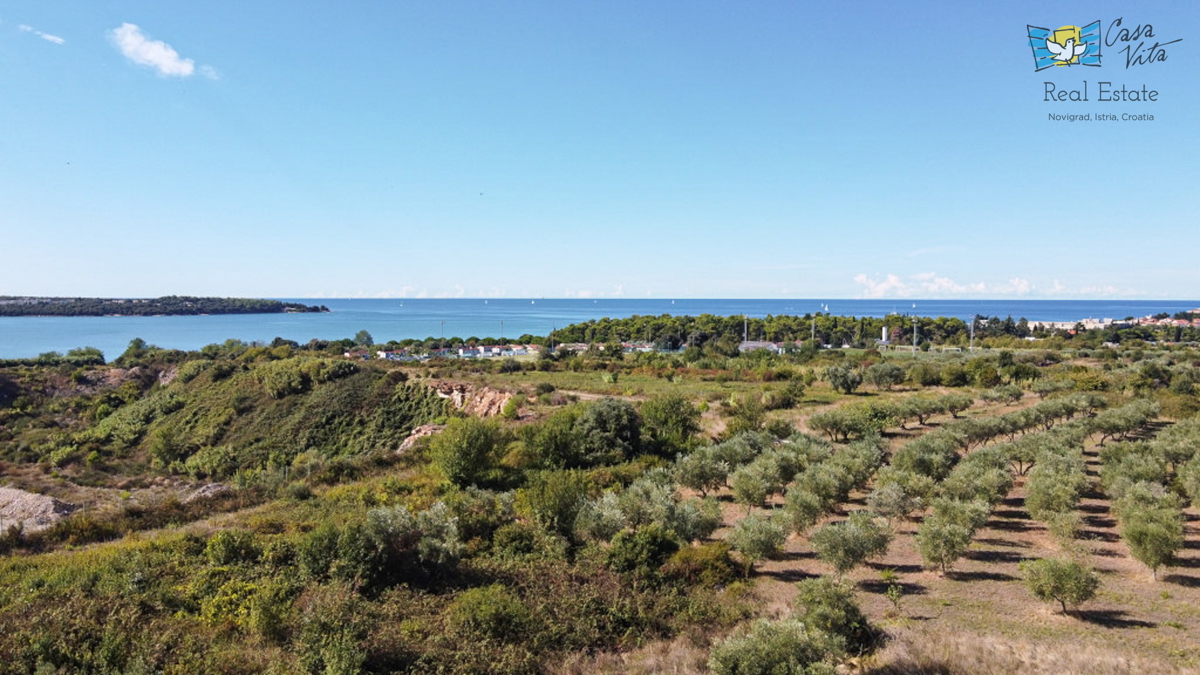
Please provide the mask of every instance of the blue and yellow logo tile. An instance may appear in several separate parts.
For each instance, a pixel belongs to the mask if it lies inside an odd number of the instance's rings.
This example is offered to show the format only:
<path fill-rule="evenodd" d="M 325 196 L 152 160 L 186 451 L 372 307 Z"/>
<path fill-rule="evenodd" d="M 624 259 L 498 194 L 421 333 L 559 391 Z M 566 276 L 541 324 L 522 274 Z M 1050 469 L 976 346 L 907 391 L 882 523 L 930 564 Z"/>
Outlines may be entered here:
<path fill-rule="evenodd" d="M 1098 20 L 1082 27 L 1074 26 L 1063 26 L 1055 30 L 1027 25 L 1029 42 L 1035 62 L 1035 71 L 1040 71 L 1050 67 L 1079 65 L 1099 67 L 1101 58 L 1101 34 L 1100 21 Z"/>

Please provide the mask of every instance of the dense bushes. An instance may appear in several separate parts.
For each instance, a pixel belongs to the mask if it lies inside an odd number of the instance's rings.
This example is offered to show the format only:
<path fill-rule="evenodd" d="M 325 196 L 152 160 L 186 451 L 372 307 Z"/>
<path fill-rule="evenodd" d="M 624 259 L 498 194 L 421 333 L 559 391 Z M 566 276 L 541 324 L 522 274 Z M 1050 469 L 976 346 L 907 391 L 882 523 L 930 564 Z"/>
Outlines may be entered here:
<path fill-rule="evenodd" d="M 364 522 L 348 524 L 340 527 L 328 523 L 308 534 L 300 544 L 297 554 L 299 566 L 309 577 L 319 579 L 328 577 L 345 582 L 369 592 L 376 592 L 399 581 L 418 581 L 451 571 L 457 563 L 462 551 L 456 523 L 444 505 L 440 503 L 414 516 L 407 508 L 397 507 L 371 510 Z"/>
<path fill-rule="evenodd" d="M 854 599 L 850 588 L 825 578 L 816 578 L 800 582 L 793 615 L 776 621 L 760 619 L 713 646 L 707 666 L 718 675 L 831 675 L 837 671 L 836 665 L 850 655 L 861 655 L 872 651 L 878 643 L 880 632 L 869 624 Z"/>
<path fill-rule="evenodd" d="M 443 431 L 435 436 L 430 443 L 429 451 L 435 467 L 447 481 L 461 487 L 487 482 L 498 462 L 498 453 L 502 445 L 502 431 L 497 423 L 473 417 L 452 419 Z"/>
<path fill-rule="evenodd" d="M 731 636 L 713 647 L 708 664 L 714 675 L 832 675 L 837 671 L 829 661 L 843 657 L 845 650 L 842 641 L 826 633 L 809 628 L 803 622 L 793 619 L 774 621 L 763 619 L 754 623 L 744 632 Z"/>

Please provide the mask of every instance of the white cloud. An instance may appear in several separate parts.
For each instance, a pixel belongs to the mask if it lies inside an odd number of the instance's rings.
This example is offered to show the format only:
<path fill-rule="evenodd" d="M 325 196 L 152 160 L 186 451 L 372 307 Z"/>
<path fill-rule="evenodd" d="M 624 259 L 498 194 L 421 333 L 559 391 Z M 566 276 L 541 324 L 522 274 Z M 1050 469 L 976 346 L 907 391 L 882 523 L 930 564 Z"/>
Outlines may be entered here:
<path fill-rule="evenodd" d="M 888 274 L 882 279 L 861 273 L 854 277 L 854 281 L 865 288 L 857 297 L 870 299 L 887 298 L 924 298 L 978 296 L 1025 296 L 1034 293 L 1036 286 L 1028 280 L 1015 277 L 1003 283 L 991 284 L 983 282 L 961 283 L 948 277 L 940 276 L 932 272 L 925 272 L 902 278 L 894 274 Z"/>
<path fill-rule="evenodd" d="M 219 72 L 212 67 L 207 65 L 202 65 L 199 69 L 201 75 L 211 80 L 217 80 L 221 79 Z"/>
<path fill-rule="evenodd" d="M 20 24 L 17 29 L 23 32 L 31 33 L 49 42 L 60 45 L 65 44 L 65 39 L 61 37 L 40 31 L 27 24 Z"/>
<path fill-rule="evenodd" d="M 110 37 L 117 49 L 128 59 L 134 63 L 153 67 L 161 76 L 190 77 L 195 71 L 195 63 L 192 59 L 182 58 L 174 48 L 162 41 L 149 39 L 136 24 L 123 23 L 120 27 L 110 31 Z"/>

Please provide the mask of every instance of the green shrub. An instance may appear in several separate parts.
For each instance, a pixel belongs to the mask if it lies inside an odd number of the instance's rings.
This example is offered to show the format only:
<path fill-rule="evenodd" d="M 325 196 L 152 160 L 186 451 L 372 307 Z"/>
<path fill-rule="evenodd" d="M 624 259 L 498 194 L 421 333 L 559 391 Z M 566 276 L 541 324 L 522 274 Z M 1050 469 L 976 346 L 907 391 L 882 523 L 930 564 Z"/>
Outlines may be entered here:
<path fill-rule="evenodd" d="M 594 466 L 600 464 L 613 464 L 634 456 L 641 446 L 641 420 L 635 408 L 628 402 L 621 399 L 604 398 L 586 407 L 583 413 L 575 423 L 575 429 L 578 434 L 578 441 L 584 466 Z"/>
<path fill-rule="evenodd" d="M 607 551 L 606 564 L 616 572 L 629 574 L 639 580 L 656 578 L 660 567 L 679 549 L 679 543 L 669 530 L 657 524 L 650 524 L 631 530 L 622 531 L 613 538 L 611 547 Z"/>
<path fill-rule="evenodd" d="M 777 621 L 761 619 L 752 624 L 749 629 L 735 634 L 716 644 L 711 651 L 708 666 L 715 675 L 832 675 L 836 672 L 831 662 L 843 658 L 845 651 L 844 643 L 838 638 L 808 627 L 796 619 Z"/>
<path fill-rule="evenodd" d="M 627 519 L 621 508 L 619 497 L 615 492 L 606 492 L 597 499 L 585 502 L 580 508 L 574 524 L 574 533 L 581 539 L 587 541 L 608 541 L 628 524 Z"/>
<path fill-rule="evenodd" d="M 176 377 L 176 381 L 180 383 L 185 384 L 191 381 L 200 374 L 212 366 L 212 362 L 204 359 L 198 359 L 185 362 L 178 369 Z"/>
<path fill-rule="evenodd" d="M 245 627 L 257 634 L 269 643 L 282 644 L 286 641 L 289 621 L 292 611 L 292 599 L 295 589 L 292 584 L 284 581 L 271 581 L 259 587 L 252 600 L 248 619 L 245 623 Z"/>
<path fill-rule="evenodd" d="M 585 502 L 590 490 L 590 485 L 586 473 L 576 470 L 566 471 L 536 471 L 527 473 L 526 486 L 518 490 L 516 508 L 519 513 L 534 520 L 549 530 L 568 537 L 572 532 L 579 512 Z"/>
<path fill-rule="evenodd" d="M 534 558 L 550 560 L 564 560 L 568 549 L 568 542 L 535 523 L 518 521 L 504 525 L 497 529 L 492 539 L 491 554 L 497 558 L 511 560 L 515 559 Z"/>
<path fill-rule="evenodd" d="M 311 675 L 359 675 L 368 654 L 361 644 L 367 632 L 367 606 L 348 586 L 336 585 L 320 586 L 301 604 L 299 633 L 294 648 L 303 671 Z"/>
<path fill-rule="evenodd" d="M 798 593 L 794 601 L 794 607 L 798 617 L 808 626 L 841 638 L 851 652 L 860 654 L 873 650 L 883 633 L 871 625 L 857 604 L 852 587 L 842 582 L 823 577 L 815 577 L 797 583 Z"/>
<path fill-rule="evenodd" d="M 448 482 L 462 487 L 485 482 L 498 460 L 498 451 L 502 444 L 502 431 L 496 422 L 473 417 L 452 419 L 442 432 L 434 436 L 430 442 L 430 455 L 436 468 Z"/>
<path fill-rule="evenodd" d="M 642 439 L 648 450 L 662 456 L 669 457 L 690 447 L 694 438 L 700 431 L 700 413 L 688 398 L 675 394 L 667 394 L 659 397 L 652 398 L 642 403 L 640 411 L 642 422 Z"/>
<path fill-rule="evenodd" d="M 212 565 L 229 565 L 243 563 L 255 563 L 261 555 L 261 549 L 254 533 L 244 530 L 227 529 L 220 531 L 208 540 L 205 550 L 206 557 Z"/>
<path fill-rule="evenodd" d="M 226 623 L 240 627 L 246 627 L 250 621 L 252 606 L 257 589 L 252 584 L 234 579 L 222 584 L 214 594 L 201 600 L 200 617 L 203 622 L 212 625 L 220 625 Z"/>
<path fill-rule="evenodd" d="M 727 585 L 735 580 L 737 572 L 733 561 L 730 555 L 731 547 L 726 542 L 711 542 L 697 546 L 684 546 L 672 555 L 663 567 L 662 572 L 665 577 L 680 580 L 689 585 L 709 588 Z"/>
<path fill-rule="evenodd" d="M 481 638 L 505 642 L 519 641 L 525 638 L 533 620 L 531 611 L 514 591 L 500 584 L 468 589 L 457 596 L 447 610 L 447 624 L 452 631 L 467 639 Z"/>
<path fill-rule="evenodd" d="M 272 398 L 279 399 L 308 391 L 312 381 L 299 359 L 295 358 L 261 364 L 254 369 L 254 376 Z"/>

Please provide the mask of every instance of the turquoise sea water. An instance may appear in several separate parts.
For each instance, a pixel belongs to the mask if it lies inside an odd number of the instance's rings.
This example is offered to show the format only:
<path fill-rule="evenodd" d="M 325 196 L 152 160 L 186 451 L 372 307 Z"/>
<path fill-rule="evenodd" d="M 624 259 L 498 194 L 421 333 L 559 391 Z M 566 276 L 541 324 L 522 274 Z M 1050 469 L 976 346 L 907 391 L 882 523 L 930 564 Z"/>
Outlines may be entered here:
<path fill-rule="evenodd" d="M 518 337 L 523 334 L 546 335 L 554 328 L 591 319 L 667 314 L 680 315 L 801 315 L 818 312 L 852 316 L 882 316 L 892 313 L 969 318 L 975 314 L 1052 321 L 1073 321 L 1088 318 L 1121 318 L 1196 309 L 1200 300 L 1077 301 L 1073 300 L 1007 300 L 719 299 L 597 299 L 385 299 L 340 300 L 288 298 L 306 304 L 323 304 L 333 310 L 329 313 L 150 317 L 34 317 L 0 318 L 0 358 L 20 358 L 86 346 L 98 347 L 110 360 L 123 352 L 131 339 L 139 337 L 157 346 L 190 350 L 231 339 L 268 342 L 277 336 L 303 343 L 315 338 L 334 339 L 353 337 L 359 330 L 368 330 L 379 343 L 394 339 L 437 337 Z"/>

